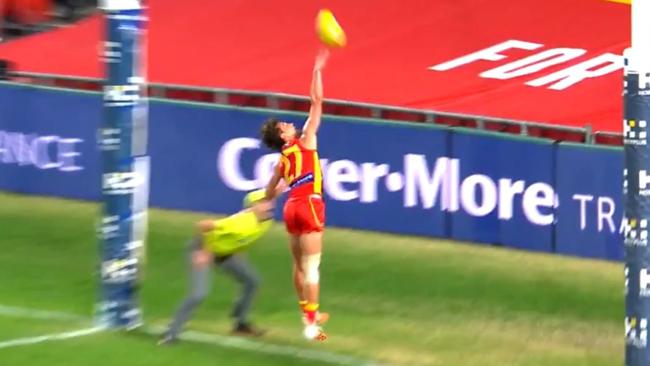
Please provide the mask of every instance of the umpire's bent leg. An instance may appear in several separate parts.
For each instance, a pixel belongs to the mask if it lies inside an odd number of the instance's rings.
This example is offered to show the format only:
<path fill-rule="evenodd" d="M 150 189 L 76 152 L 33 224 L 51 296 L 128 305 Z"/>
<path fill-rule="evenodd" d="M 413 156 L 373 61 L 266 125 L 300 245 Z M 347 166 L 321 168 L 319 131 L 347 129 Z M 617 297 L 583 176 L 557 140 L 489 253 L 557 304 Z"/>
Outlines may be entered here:
<path fill-rule="evenodd" d="M 201 239 L 195 238 L 190 243 L 189 248 L 189 266 L 191 270 L 190 279 L 190 290 L 186 298 L 177 312 L 168 330 L 168 336 L 176 338 L 195 309 L 205 298 L 209 291 L 209 286 L 211 263 L 199 266 L 193 263 L 192 257 L 194 253 L 199 247 L 196 242 Z"/>
<path fill-rule="evenodd" d="M 252 302 L 260 281 L 257 273 L 245 257 L 240 254 L 235 254 L 223 260 L 220 265 L 225 272 L 233 276 L 242 286 L 242 290 L 241 295 L 235 304 L 232 315 L 236 320 L 238 324 L 247 324 L 248 320 L 248 316 Z"/>

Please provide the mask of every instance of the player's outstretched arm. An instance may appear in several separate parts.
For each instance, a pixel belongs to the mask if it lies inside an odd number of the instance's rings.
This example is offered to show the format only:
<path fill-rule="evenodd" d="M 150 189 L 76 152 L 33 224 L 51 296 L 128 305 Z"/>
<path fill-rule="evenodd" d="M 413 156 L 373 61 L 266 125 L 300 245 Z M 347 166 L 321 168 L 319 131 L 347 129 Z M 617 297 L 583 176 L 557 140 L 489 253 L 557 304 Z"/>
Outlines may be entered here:
<path fill-rule="evenodd" d="M 329 52 L 325 47 L 317 55 L 312 76 L 310 92 L 311 105 L 308 119 L 305 124 L 301 138 L 301 141 L 306 148 L 313 149 L 317 149 L 317 133 L 320 126 L 322 113 L 323 91 L 323 86 L 321 72 L 325 65 L 329 56 Z"/>
<path fill-rule="evenodd" d="M 280 196 L 285 192 L 288 187 L 284 180 L 280 179 L 280 180 L 275 189 L 275 198 L 276 198 Z"/>
<path fill-rule="evenodd" d="M 278 164 L 274 170 L 274 173 L 268 184 L 266 188 L 266 199 L 269 200 L 276 199 L 274 198 L 282 192 L 279 189 L 279 184 L 282 178 L 281 169 L 281 164 Z"/>

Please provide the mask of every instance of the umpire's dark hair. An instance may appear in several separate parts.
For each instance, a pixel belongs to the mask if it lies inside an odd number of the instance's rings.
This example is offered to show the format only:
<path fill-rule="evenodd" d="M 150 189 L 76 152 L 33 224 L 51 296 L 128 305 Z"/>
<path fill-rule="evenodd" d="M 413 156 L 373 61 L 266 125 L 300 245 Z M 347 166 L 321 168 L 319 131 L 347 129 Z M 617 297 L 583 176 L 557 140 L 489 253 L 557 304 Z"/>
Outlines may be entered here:
<path fill-rule="evenodd" d="M 280 120 L 273 118 L 268 118 L 263 124 L 260 131 L 261 137 L 264 144 L 271 149 L 277 151 L 281 151 L 283 146 L 284 146 L 285 142 L 280 135 L 280 132 L 277 127 Z"/>

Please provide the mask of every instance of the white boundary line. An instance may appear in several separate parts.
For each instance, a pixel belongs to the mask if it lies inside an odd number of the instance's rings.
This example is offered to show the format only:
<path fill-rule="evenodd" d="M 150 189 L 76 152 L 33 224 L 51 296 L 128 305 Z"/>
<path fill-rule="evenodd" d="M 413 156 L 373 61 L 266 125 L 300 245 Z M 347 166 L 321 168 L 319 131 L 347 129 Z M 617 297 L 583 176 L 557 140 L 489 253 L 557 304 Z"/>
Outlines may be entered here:
<path fill-rule="evenodd" d="M 183 332 L 179 339 L 194 342 L 212 344 L 228 348 L 232 348 L 251 351 L 273 355 L 286 356 L 299 359 L 323 362 L 335 365 L 344 366 L 390 366 L 388 365 L 360 359 L 354 357 L 330 352 L 306 349 L 298 347 L 278 345 L 271 344 L 238 337 L 232 337 L 212 334 L 192 330 Z M 154 327 L 152 328 L 145 328 L 145 333 L 156 335 L 161 334 L 164 329 L 160 327 Z"/>
<path fill-rule="evenodd" d="M 22 338 L 1 342 L 0 343 L 0 349 L 13 347 L 26 345 L 30 345 L 44 342 L 48 341 L 61 340 L 83 336 L 95 333 L 100 331 L 105 328 L 99 327 L 93 327 L 89 328 L 66 332 L 33 337 L 26 338 Z"/>
<path fill-rule="evenodd" d="M 16 318 L 25 318 L 45 320 L 77 321 L 88 321 L 90 318 L 72 314 L 54 311 L 40 310 L 18 307 L 0 305 L 0 316 L 6 316 Z"/>
<path fill-rule="evenodd" d="M 217 345 L 223 347 L 250 351 L 272 355 L 292 357 L 298 359 L 322 362 L 340 366 L 391 366 L 332 352 L 307 349 L 294 346 L 277 345 L 238 337 L 226 336 L 195 331 L 185 331 L 180 336 L 181 340 Z M 73 320 L 90 322 L 91 318 L 63 312 L 38 310 L 26 308 L 0 305 L 0 316 L 20 317 L 34 319 L 68 321 Z M 75 331 L 38 337 L 19 339 L 0 343 L 0 349 L 13 346 L 37 343 L 45 341 L 71 338 L 94 333 L 104 329 L 100 327 L 95 327 Z M 164 327 L 143 327 L 142 331 L 147 334 L 154 335 L 159 335 L 164 331 Z"/>

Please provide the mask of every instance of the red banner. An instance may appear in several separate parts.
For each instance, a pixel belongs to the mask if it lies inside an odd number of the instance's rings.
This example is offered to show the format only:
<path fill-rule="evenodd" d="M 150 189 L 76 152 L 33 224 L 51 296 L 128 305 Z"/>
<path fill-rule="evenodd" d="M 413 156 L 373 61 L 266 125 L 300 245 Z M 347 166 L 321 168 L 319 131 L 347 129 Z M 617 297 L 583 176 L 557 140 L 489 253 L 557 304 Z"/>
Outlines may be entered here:
<path fill-rule="evenodd" d="M 348 35 L 349 47 L 335 51 L 325 75 L 326 97 L 339 99 L 579 126 L 590 124 L 597 130 L 621 131 L 622 52 L 629 44 L 630 24 L 629 5 L 601 0 L 372 0 L 346 0 L 308 1 L 301 0 L 237 1 L 196 0 L 182 3 L 175 0 L 150 1 L 149 79 L 156 82 L 307 94 L 312 60 L 318 46 L 314 30 L 314 17 L 321 6 L 331 8 Z M 12 59 L 20 70 L 100 77 L 100 18 L 91 18 L 73 27 L 0 44 L 0 58 Z"/>

